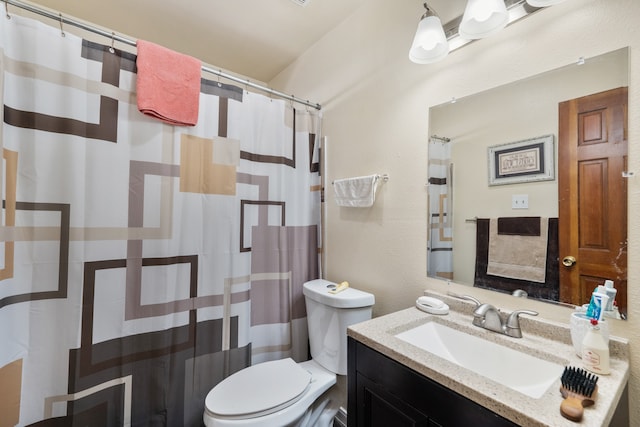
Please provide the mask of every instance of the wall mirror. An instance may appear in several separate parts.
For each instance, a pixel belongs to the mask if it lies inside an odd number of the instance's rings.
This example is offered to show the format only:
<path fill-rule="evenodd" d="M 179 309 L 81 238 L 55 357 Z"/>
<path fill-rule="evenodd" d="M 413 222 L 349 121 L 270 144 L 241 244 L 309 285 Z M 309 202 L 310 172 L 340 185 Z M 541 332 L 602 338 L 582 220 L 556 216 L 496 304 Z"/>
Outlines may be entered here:
<path fill-rule="evenodd" d="M 611 205 L 603 213 L 594 207 L 591 219 L 572 218 L 586 231 L 595 220 L 599 224 L 615 221 L 623 222 L 623 236 L 618 243 L 618 258 L 608 262 L 609 268 L 597 272 L 585 270 L 586 265 L 577 254 L 560 253 L 559 242 L 566 237 L 566 227 L 558 226 L 563 200 L 579 191 L 573 186 L 568 193 L 560 189 L 566 160 L 562 148 L 568 136 L 580 136 L 586 145 L 598 138 L 605 139 L 614 129 L 601 118 L 610 113 L 598 115 L 599 107 L 568 124 L 560 113 L 563 103 L 624 87 L 624 105 L 617 111 L 624 115 L 621 126 L 626 126 L 626 88 L 628 84 L 628 47 L 594 57 L 577 59 L 576 63 L 431 108 L 429 112 L 429 219 L 427 276 L 556 303 L 579 305 L 588 303 L 593 288 L 608 278 L 613 279 L 618 289 L 616 301 L 619 306 L 612 317 L 626 318 L 626 183 L 623 184 L 623 205 Z M 574 264 L 584 268 L 578 279 L 580 291 L 560 286 L 560 275 L 576 270 Z M 598 181 L 582 182 L 583 195 L 599 196 L 605 193 Z M 600 230 L 578 238 L 597 252 L 598 241 L 607 233 Z M 622 159 L 626 167 L 626 130 L 620 130 L 625 148 Z M 595 168 L 579 170 L 602 171 L 606 166 L 599 165 Z M 508 267 L 518 266 L 515 275 Z M 537 261 L 523 262 L 524 257 Z"/>

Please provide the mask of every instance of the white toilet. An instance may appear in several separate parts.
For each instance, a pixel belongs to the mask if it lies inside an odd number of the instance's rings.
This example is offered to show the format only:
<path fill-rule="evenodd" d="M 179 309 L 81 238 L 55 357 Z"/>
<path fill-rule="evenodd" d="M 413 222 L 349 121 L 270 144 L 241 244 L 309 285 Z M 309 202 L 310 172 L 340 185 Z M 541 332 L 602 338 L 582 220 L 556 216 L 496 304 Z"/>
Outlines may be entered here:
<path fill-rule="evenodd" d="M 204 423 L 207 427 L 241 427 L 256 426 L 262 427 L 307 426 L 328 426 L 335 411 L 327 417 L 325 409 L 329 399 L 317 399 L 336 382 L 336 375 L 347 375 L 347 340 L 346 329 L 350 325 L 370 319 L 375 298 L 372 294 L 350 288 L 335 294 L 328 293 L 336 284 L 319 278 L 303 285 L 306 307 L 309 338 L 312 360 L 296 363 L 290 358 L 256 364 L 235 373 L 222 381 L 209 392 L 205 400 Z"/>

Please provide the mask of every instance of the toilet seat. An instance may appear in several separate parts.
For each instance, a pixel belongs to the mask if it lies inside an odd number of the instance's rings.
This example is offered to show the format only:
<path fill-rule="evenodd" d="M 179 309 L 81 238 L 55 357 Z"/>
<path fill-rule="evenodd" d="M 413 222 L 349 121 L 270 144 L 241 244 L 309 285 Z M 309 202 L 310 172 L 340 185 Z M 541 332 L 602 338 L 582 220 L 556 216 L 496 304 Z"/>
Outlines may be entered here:
<path fill-rule="evenodd" d="M 312 375 L 291 359 L 287 358 L 254 365 L 236 372 L 215 386 L 208 394 L 205 400 L 205 410 L 216 417 L 230 419 L 242 419 L 258 417 L 273 413 L 293 404 L 303 396 L 311 383 Z"/>

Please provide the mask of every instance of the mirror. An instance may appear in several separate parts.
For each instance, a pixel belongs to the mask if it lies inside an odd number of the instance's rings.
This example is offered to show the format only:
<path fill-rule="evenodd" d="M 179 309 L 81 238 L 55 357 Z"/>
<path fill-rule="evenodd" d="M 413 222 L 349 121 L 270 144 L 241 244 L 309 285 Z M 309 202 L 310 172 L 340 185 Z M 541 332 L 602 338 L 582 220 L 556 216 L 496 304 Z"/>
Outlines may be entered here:
<path fill-rule="evenodd" d="M 427 276 L 511 293 L 524 290 L 527 296 L 551 302 L 578 304 L 561 298 L 558 283 L 560 264 L 557 246 L 548 241 L 547 253 L 546 277 L 532 286 L 521 286 L 515 289 L 479 285 L 476 252 L 480 256 L 486 248 L 479 248 L 477 238 L 481 234 L 478 223 L 500 218 L 513 217 L 524 219 L 529 217 L 550 219 L 548 223 L 537 221 L 544 227 L 556 227 L 559 214 L 558 189 L 558 159 L 559 103 L 616 88 L 628 87 L 628 47 L 592 58 L 582 59 L 570 65 L 431 108 L 429 112 L 430 141 L 429 146 L 429 225 Z M 526 164 L 512 180 L 507 169 L 502 183 L 489 173 L 489 169 L 495 167 L 489 156 L 497 153 L 515 153 L 510 160 Z M 533 161 L 533 168 L 528 172 L 526 163 Z M 626 305 L 626 287 L 617 293 L 625 292 L 624 299 Z M 494 222 L 491 229 L 494 234 L 497 227 Z M 624 277 L 626 282 L 626 263 Z"/>

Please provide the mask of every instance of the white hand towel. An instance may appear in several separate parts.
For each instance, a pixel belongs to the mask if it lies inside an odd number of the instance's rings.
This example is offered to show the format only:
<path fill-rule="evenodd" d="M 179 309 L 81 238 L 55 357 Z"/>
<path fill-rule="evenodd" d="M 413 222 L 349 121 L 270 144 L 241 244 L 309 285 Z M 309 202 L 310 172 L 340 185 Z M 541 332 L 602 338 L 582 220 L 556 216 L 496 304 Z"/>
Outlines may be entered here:
<path fill-rule="evenodd" d="M 368 207 L 372 206 L 375 200 L 377 175 L 370 175 L 368 176 L 357 177 L 335 180 L 333 184 L 335 199 L 338 206 L 355 207 Z"/>

